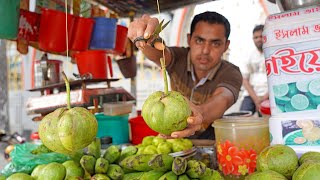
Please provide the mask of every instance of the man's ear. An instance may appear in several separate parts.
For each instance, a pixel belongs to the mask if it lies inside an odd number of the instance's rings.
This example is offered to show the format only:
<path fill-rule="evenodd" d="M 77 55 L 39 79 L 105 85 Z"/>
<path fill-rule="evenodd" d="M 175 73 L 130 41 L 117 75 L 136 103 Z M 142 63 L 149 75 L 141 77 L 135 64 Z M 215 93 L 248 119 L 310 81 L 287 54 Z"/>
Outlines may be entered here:
<path fill-rule="evenodd" d="M 226 45 L 224 51 L 225 53 L 228 49 L 230 44 L 230 40 L 227 40 Z"/>
<path fill-rule="evenodd" d="M 187 35 L 187 40 L 188 46 L 190 46 L 191 36 L 189 32 Z"/>

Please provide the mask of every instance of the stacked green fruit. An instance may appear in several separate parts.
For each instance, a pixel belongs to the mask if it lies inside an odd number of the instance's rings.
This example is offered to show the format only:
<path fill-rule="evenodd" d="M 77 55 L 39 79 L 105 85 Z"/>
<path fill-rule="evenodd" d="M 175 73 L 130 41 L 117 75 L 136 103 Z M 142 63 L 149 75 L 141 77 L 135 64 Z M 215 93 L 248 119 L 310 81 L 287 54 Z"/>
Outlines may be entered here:
<path fill-rule="evenodd" d="M 275 179 L 284 180 L 288 179 L 297 180 L 318 180 L 320 176 L 320 152 L 307 152 L 303 154 L 299 159 L 296 153 L 291 147 L 279 144 L 277 145 L 269 146 L 262 151 L 259 155 L 257 159 L 257 172 L 247 176 L 245 180 L 264 180 Z"/>
<path fill-rule="evenodd" d="M 217 180 L 223 179 L 218 172 L 208 168 L 204 163 L 190 158 L 178 157 L 174 157 L 168 154 L 161 154 L 157 153 L 153 154 L 138 154 L 138 148 L 135 146 L 128 146 L 122 149 L 120 146 L 112 145 L 107 148 L 108 149 L 101 150 L 100 138 L 97 138 L 84 149 L 82 153 L 78 153 L 76 158 L 66 161 L 62 164 L 54 162 L 54 163 L 38 165 L 34 169 L 31 174 L 20 173 L 16 173 L 7 178 L 13 180 L 17 179 L 60 180 L 80 180 L 84 179 L 93 180 L 138 180 L 178 179 L 182 180 L 187 179 L 192 179 L 208 180 L 212 179 Z M 154 137 L 146 137 L 143 143 L 154 143 L 159 145 L 167 141 L 163 139 L 159 139 Z M 173 141 L 171 139 L 170 143 L 183 141 L 183 139 L 177 139 Z M 192 147 L 192 143 L 185 143 Z"/>
<path fill-rule="evenodd" d="M 173 139 L 165 139 L 158 136 L 146 136 L 142 141 L 142 143 L 136 146 L 138 149 L 138 154 L 168 154 L 176 152 L 184 151 L 189 150 L 193 147 L 193 144 L 191 140 L 183 138 Z"/>
<path fill-rule="evenodd" d="M 169 179 L 178 180 L 190 179 L 211 180 L 223 180 L 222 176 L 216 171 L 209 168 L 203 163 L 199 161 L 195 160 L 189 160 L 185 158 L 181 157 L 173 157 L 169 155 L 165 154 L 141 154 L 137 155 L 129 156 L 120 162 L 120 166 L 130 172 L 125 174 L 124 177 L 125 180 L 129 179 L 144 180 L 171 180 Z"/>

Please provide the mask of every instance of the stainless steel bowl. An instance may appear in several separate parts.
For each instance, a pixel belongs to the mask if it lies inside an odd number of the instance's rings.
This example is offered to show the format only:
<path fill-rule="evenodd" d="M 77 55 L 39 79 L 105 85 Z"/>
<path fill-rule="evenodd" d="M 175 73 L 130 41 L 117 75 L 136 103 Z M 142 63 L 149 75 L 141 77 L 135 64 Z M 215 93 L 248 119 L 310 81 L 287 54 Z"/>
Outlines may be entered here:
<path fill-rule="evenodd" d="M 310 6 L 315 5 L 320 5 L 320 0 L 276 0 L 276 3 L 281 11 L 283 12 L 284 11 L 292 10 L 296 9 Z"/>

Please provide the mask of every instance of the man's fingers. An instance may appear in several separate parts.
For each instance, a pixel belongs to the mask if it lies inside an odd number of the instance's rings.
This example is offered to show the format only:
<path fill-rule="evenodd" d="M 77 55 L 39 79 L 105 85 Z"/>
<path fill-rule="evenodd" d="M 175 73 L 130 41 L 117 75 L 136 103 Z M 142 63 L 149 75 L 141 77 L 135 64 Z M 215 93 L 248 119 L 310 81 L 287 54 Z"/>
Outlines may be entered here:
<path fill-rule="evenodd" d="M 140 19 L 136 21 L 136 28 L 135 26 L 136 30 L 136 37 L 143 37 L 147 26 L 147 23 Z"/>
<path fill-rule="evenodd" d="M 159 134 L 158 136 L 165 139 L 171 139 L 172 137 L 168 135 L 163 134 Z"/>
<path fill-rule="evenodd" d="M 142 15 L 141 19 L 146 22 L 147 22 L 151 19 L 150 15 L 146 14 Z"/>
<path fill-rule="evenodd" d="M 141 37 L 143 37 L 145 32 L 146 26 L 147 28 L 147 23 L 142 19 L 138 19 L 129 24 L 128 38 L 133 42 L 136 38 Z M 145 42 L 142 40 L 138 40 L 140 41 L 136 41 L 134 45 L 139 49 L 144 47 L 145 46 Z"/>
<path fill-rule="evenodd" d="M 148 38 L 152 35 L 155 30 L 157 26 L 158 24 L 159 26 L 159 22 L 157 18 L 152 18 L 148 19 L 148 20 L 145 31 L 143 37 L 147 39 Z"/>
<path fill-rule="evenodd" d="M 188 137 L 194 135 L 197 130 L 199 129 L 198 126 L 188 126 L 187 128 L 181 131 L 177 131 L 172 133 L 171 136 L 171 137 L 176 138 L 181 138 Z"/>
<path fill-rule="evenodd" d="M 202 119 L 200 118 L 198 118 L 194 116 L 190 116 L 189 118 L 188 116 L 187 122 L 188 120 L 188 124 L 201 124 L 202 123 Z"/>

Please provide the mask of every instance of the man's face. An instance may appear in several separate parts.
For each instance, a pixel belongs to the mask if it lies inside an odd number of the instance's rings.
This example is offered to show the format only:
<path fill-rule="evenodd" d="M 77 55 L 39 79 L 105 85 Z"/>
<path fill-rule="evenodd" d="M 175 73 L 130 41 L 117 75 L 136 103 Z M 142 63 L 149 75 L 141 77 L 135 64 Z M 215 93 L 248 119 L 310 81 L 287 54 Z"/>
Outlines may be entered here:
<path fill-rule="evenodd" d="M 254 43 L 258 50 L 262 52 L 263 41 L 263 37 L 262 35 L 263 31 L 261 30 L 257 31 L 256 30 L 253 34 L 253 39 Z"/>
<path fill-rule="evenodd" d="M 210 24 L 206 22 L 201 21 L 196 24 L 195 29 L 192 35 L 188 34 L 188 42 L 190 49 L 191 60 L 196 71 L 201 71 L 208 72 L 220 62 L 223 54 L 228 48 L 230 41 L 227 41 L 225 35 L 225 27 L 221 24 Z"/>

